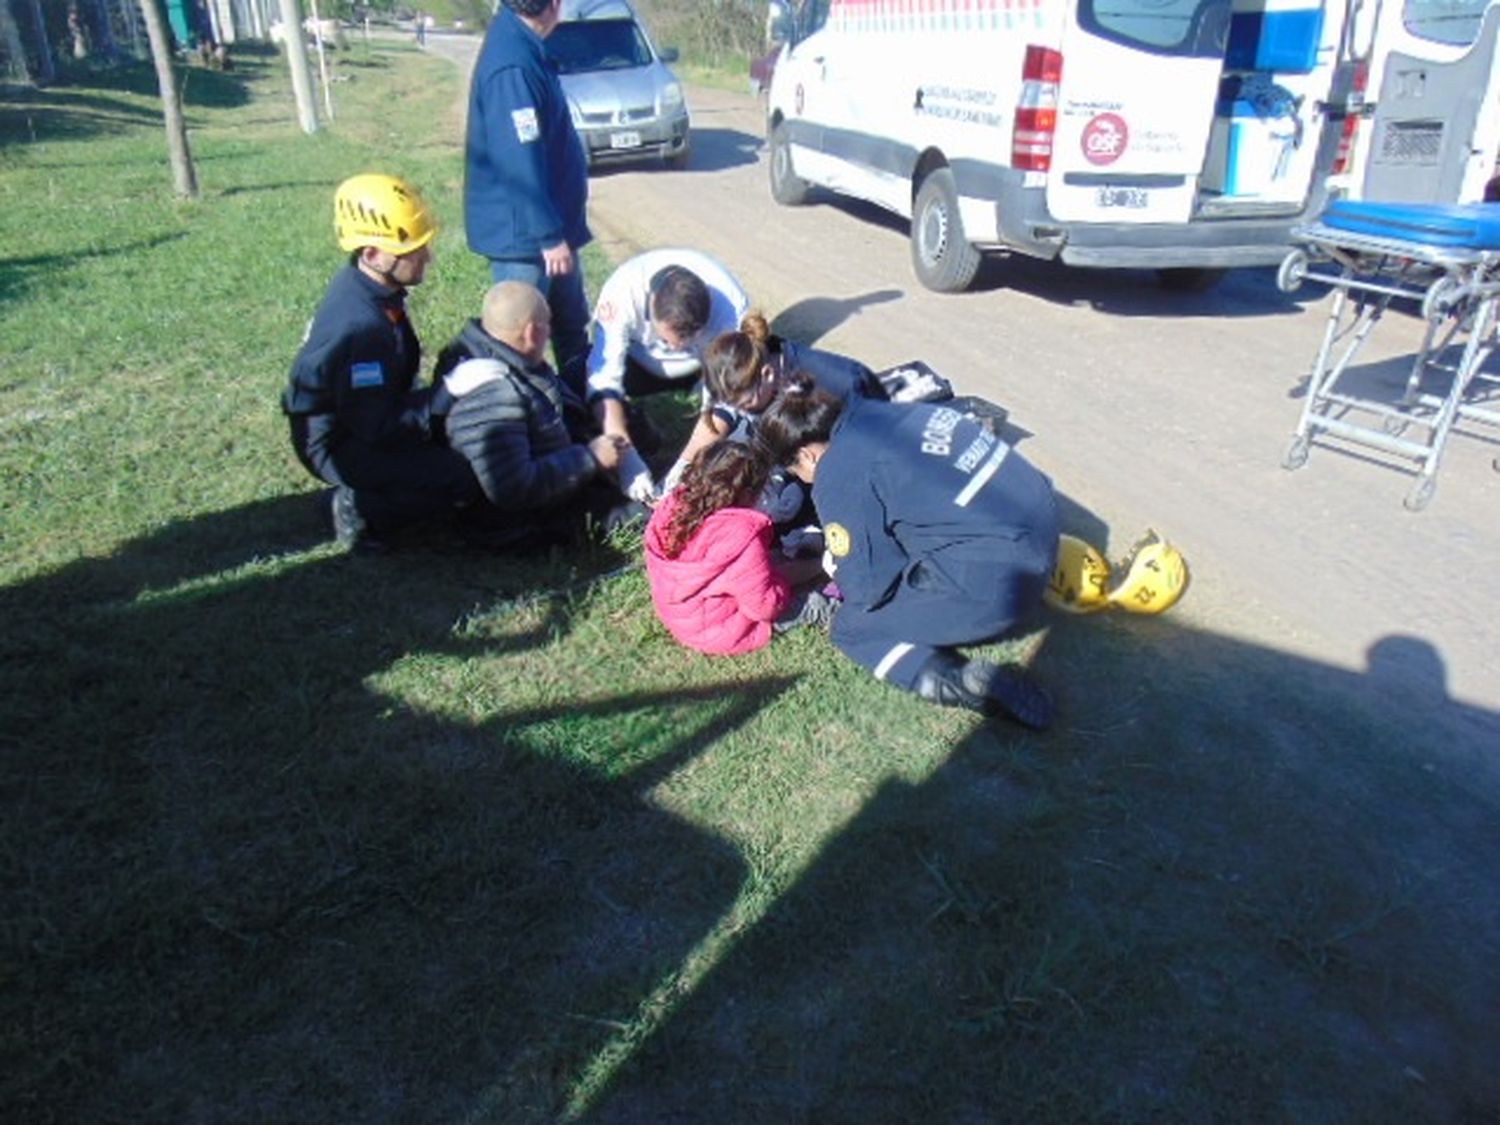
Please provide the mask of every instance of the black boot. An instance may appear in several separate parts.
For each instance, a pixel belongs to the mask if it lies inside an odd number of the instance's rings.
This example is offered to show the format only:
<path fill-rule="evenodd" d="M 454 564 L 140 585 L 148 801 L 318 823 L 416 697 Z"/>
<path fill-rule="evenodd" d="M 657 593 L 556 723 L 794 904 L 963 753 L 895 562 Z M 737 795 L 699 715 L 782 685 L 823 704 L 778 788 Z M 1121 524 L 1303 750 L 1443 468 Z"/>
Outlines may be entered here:
<path fill-rule="evenodd" d="M 1032 729 L 1045 729 L 1053 719 L 1053 704 L 1046 692 L 1020 673 L 980 660 L 966 661 L 956 653 L 938 651 L 918 673 L 913 689 L 921 698 L 945 706 L 963 707 L 989 716 L 1004 715 Z"/>

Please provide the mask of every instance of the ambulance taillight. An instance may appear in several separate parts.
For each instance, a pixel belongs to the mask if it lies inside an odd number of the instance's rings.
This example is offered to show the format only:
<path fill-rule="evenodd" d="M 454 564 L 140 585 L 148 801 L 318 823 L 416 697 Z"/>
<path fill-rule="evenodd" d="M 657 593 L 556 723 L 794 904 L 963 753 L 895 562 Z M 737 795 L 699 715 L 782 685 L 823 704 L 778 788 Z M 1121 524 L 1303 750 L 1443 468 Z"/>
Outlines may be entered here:
<path fill-rule="evenodd" d="M 1050 169 L 1057 118 L 1058 91 L 1062 68 L 1062 54 L 1058 51 L 1035 45 L 1028 45 L 1024 55 L 1021 92 L 1013 123 L 1012 154 L 1012 168 L 1026 171 L 1046 171 Z"/>
<path fill-rule="evenodd" d="M 1352 161 L 1353 152 L 1362 116 L 1363 103 L 1368 81 L 1368 63 L 1362 60 L 1356 66 L 1352 82 L 1351 92 L 1342 125 L 1338 147 L 1331 174 L 1337 175 L 1349 172 Z"/>

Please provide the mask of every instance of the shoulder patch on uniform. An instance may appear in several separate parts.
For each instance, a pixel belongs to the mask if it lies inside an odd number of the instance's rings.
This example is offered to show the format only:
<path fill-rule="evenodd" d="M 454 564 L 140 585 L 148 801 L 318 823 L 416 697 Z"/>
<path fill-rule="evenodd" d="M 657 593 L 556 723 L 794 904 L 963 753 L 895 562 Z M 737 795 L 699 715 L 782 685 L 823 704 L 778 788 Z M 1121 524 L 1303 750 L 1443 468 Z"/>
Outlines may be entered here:
<path fill-rule="evenodd" d="M 825 544 L 829 553 L 836 557 L 845 557 L 849 552 L 851 543 L 849 533 L 841 524 L 835 522 L 825 525 L 824 530 Z"/>
<path fill-rule="evenodd" d="M 603 300 L 598 305 L 595 311 L 595 319 L 601 323 L 612 323 L 617 319 L 618 315 L 615 305 L 610 300 Z"/>
<path fill-rule="evenodd" d="M 537 113 L 534 107 L 527 106 L 519 109 L 513 110 L 511 114 L 518 141 L 523 144 L 531 143 L 539 138 L 540 132 Z"/>
<path fill-rule="evenodd" d="M 350 372 L 351 387 L 356 388 L 378 387 L 383 385 L 383 368 L 379 362 L 363 362 L 352 364 Z"/>

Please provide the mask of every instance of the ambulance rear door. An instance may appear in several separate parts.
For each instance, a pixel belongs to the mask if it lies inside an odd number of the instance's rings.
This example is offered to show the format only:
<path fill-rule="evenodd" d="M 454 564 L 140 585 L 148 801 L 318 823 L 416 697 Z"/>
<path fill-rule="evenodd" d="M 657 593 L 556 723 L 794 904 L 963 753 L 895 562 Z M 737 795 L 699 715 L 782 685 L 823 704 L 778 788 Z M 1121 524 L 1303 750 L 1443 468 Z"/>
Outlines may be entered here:
<path fill-rule="evenodd" d="M 1185 223 L 1191 219 L 1221 77 L 1231 0 L 1078 0 L 1065 26 L 1058 65 L 1056 128 L 1046 186 L 1047 209 L 1055 219 L 1066 222 Z"/>
<path fill-rule="evenodd" d="M 1377 22 L 1370 71 L 1370 89 L 1375 91 L 1373 117 L 1363 151 L 1363 174 L 1355 179 L 1354 196 L 1370 201 L 1446 203 L 1478 201 L 1493 170 L 1500 141 L 1500 76 L 1497 72 L 1497 38 L 1500 34 L 1500 4 L 1478 0 L 1384 0 Z"/>

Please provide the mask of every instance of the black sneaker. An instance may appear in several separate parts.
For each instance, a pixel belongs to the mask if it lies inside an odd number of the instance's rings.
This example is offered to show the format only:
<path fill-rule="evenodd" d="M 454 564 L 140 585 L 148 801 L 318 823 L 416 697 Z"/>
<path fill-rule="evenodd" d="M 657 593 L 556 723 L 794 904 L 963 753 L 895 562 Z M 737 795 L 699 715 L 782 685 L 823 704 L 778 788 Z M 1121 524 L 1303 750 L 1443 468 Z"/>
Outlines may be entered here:
<path fill-rule="evenodd" d="M 356 504 L 354 491 L 347 486 L 339 486 L 334 490 L 331 502 L 331 516 L 335 540 L 350 551 L 365 554 L 378 554 L 387 551 L 386 544 L 372 535 Z"/>
<path fill-rule="evenodd" d="M 981 710 L 988 715 L 1001 714 L 1033 730 L 1044 730 L 1052 723 L 1055 708 L 1049 694 L 1031 679 L 1018 671 L 978 659 L 968 661 L 961 670 L 961 680 L 967 690 L 985 698 Z"/>

